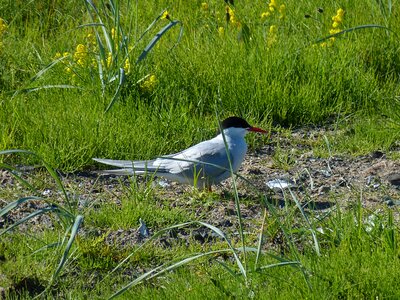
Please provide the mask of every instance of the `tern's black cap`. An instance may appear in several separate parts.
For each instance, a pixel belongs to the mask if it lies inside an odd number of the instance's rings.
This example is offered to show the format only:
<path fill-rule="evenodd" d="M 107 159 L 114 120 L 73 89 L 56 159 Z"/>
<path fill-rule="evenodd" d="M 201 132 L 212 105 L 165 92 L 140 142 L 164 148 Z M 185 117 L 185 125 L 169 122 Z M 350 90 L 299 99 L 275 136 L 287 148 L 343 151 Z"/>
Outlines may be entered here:
<path fill-rule="evenodd" d="M 233 116 L 222 121 L 221 126 L 222 129 L 233 128 L 245 128 L 243 129 L 251 128 L 251 125 L 245 120 L 239 117 Z"/>

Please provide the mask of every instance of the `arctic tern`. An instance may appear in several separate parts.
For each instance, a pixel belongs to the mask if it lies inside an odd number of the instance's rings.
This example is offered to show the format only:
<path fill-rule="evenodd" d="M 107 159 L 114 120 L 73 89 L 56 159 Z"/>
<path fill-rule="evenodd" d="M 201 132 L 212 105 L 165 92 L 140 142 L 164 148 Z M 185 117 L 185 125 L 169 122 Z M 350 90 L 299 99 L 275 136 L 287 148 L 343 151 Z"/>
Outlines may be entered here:
<path fill-rule="evenodd" d="M 231 176 L 230 163 L 234 172 L 238 171 L 247 151 L 247 145 L 245 139 L 245 135 L 250 132 L 268 133 L 265 130 L 252 126 L 242 118 L 233 116 L 222 121 L 221 126 L 221 131 L 215 138 L 201 142 L 178 153 L 159 157 L 152 160 L 137 161 L 125 160 L 117 160 L 93 158 L 97 162 L 121 168 L 121 169 L 108 170 L 102 171 L 103 174 L 126 175 L 137 175 L 144 174 L 160 176 L 170 180 L 185 184 L 196 185 L 199 189 L 200 187 L 211 189 L 211 185 L 216 184 L 226 179 Z"/>

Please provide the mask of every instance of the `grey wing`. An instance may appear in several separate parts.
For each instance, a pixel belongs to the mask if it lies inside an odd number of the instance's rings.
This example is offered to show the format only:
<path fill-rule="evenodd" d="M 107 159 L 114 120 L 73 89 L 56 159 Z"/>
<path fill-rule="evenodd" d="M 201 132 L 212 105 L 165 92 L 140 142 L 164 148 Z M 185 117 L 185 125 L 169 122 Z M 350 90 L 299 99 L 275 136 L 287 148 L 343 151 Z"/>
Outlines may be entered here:
<path fill-rule="evenodd" d="M 194 173 L 195 172 L 202 176 L 212 179 L 217 179 L 225 174 L 229 171 L 229 163 L 225 149 L 223 151 L 215 152 L 211 154 L 202 154 L 197 157 L 192 157 L 191 159 L 183 157 L 173 157 L 176 159 L 189 160 L 181 162 L 179 165 L 180 170 L 176 169 L 172 172 L 179 173 L 186 177 L 193 177 Z M 233 164 L 233 161 L 230 162 Z"/>

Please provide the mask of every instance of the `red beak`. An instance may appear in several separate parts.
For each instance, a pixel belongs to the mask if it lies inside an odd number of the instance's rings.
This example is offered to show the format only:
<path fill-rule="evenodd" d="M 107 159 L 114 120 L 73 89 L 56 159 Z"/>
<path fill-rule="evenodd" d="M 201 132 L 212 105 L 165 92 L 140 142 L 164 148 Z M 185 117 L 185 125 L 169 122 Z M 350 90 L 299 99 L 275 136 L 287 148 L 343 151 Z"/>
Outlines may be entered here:
<path fill-rule="evenodd" d="M 265 134 L 269 133 L 268 132 L 260 128 L 254 127 L 250 127 L 248 130 L 248 131 L 257 132 Z"/>

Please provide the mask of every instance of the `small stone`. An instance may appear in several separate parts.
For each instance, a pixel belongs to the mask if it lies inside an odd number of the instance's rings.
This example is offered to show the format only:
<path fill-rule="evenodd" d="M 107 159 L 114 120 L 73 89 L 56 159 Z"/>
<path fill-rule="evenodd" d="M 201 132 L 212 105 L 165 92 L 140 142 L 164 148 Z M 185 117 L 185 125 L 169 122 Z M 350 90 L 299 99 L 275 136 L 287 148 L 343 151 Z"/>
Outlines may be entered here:
<path fill-rule="evenodd" d="M 374 159 L 378 159 L 383 157 L 384 155 L 385 154 L 381 151 L 375 151 L 371 153 L 371 157 Z"/>
<path fill-rule="evenodd" d="M 400 186 L 400 173 L 392 173 L 387 176 L 387 181 L 388 179 L 389 183 L 398 187 Z"/>

